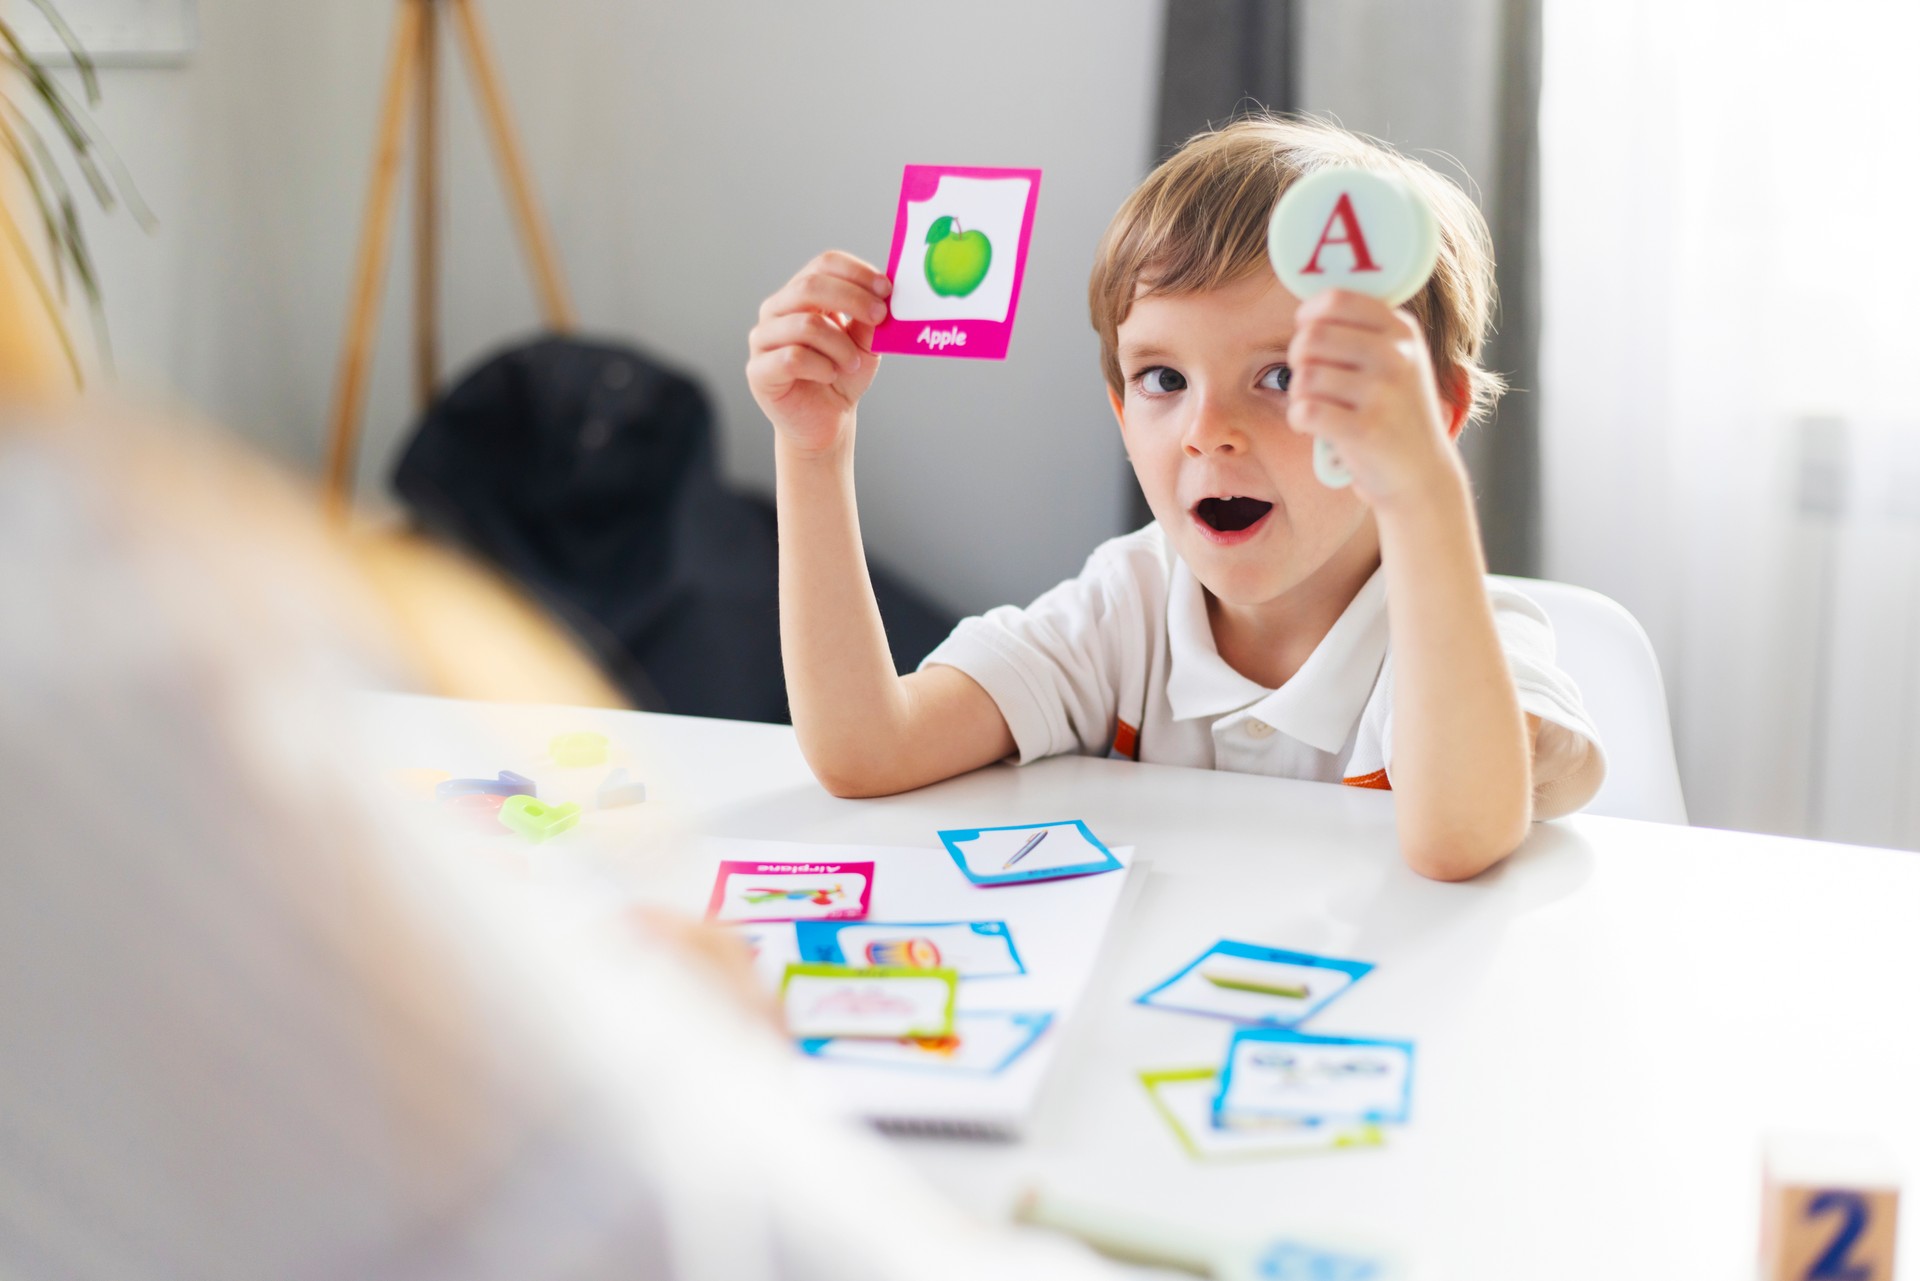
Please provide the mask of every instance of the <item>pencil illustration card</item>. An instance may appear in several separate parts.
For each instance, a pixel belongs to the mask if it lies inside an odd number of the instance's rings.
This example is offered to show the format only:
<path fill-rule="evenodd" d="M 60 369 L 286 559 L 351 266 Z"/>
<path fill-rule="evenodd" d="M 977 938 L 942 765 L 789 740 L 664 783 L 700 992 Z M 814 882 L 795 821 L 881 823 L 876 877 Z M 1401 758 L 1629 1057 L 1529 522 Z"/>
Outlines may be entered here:
<path fill-rule="evenodd" d="M 1005 921 L 890 923 L 864 921 L 856 923 L 804 922 L 795 925 L 801 960 L 859 967 L 953 968 L 963 980 L 1018 976 L 1026 972 Z"/>
<path fill-rule="evenodd" d="M 780 997 L 788 1031 L 797 1038 L 849 1037 L 860 1038 L 946 1037 L 952 1034 L 957 977 L 951 969 L 861 968 L 833 965 L 799 963 L 788 965 Z"/>
<path fill-rule="evenodd" d="M 1163 982 L 1136 997 L 1136 1003 L 1252 1023 L 1284 1027 L 1295 1026 L 1325 1006 L 1375 967 L 1369 962 L 1332 958 L 1222 939 Z"/>
<path fill-rule="evenodd" d="M 1189 1156 L 1201 1161 L 1291 1156 L 1381 1145 L 1385 1137 L 1380 1126 L 1369 1124 L 1314 1125 L 1296 1122 L 1276 1122 L 1262 1126 L 1236 1129 L 1215 1127 L 1211 1110 L 1218 1091 L 1219 1073 L 1211 1067 L 1141 1071 L 1139 1078 L 1155 1108 Z"/>
<path fill-rule="evenodd" d="M 1053 1015 L 1043 1012 L 963 1011 L 956 1014 L 951 1036 L 886 1040 L 835 1038 L 802 1040 L 801 1049 L 814 1057 L 899 1069 L 974 1076 L 995 1075 L 1009 1067 L 1037 1041 L 1051 1023 Z"/>
<path fill-rule="evenodd" d="M 904 172 L 887 272 L 893 284 L 888 317 L 875 329 L 874 351 L 982 359 L 1005 359 L 1019 301 L 1041 176 L 1041 170 L 909 165 Z"/>
<path fill-rule="evenodd" d="M 1281 1122 L 1390 1124 L 1404 1122 L 1410 1113 L 1414 1046 L 1409 1042 L 1314 1036 L 1283 1029 L 1244 1028 L 1234 1032 L 1213 1104 L 1214 1124 L 1225 1129 Z"/>
<path fill-rule="evenodd" d="M 723 921 L 753 921 L 757 922 L 865 918 L 872 894 L 873 862 L 763 863 L 729 860 L 721 862 L 707 909 L 707 917 Z"/>
<path fill-rule="evenodd" d="M 1098 840 L 1083 821 L 1073 820 L 1052 823 L 940 831 L 939 837 L 961 872 L 976 885 L 1000 885 L 1086 875 L 1120 869 L 1122 863 Z"/>

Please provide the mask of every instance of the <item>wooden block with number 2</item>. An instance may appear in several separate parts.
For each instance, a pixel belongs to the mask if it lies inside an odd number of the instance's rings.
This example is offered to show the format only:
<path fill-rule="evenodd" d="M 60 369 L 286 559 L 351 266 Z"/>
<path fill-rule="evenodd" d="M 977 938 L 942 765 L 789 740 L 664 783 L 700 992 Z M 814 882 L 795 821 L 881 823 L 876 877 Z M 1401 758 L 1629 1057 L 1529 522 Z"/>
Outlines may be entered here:
<path fill-rule="evenodd" d="M 1762 1212 L 1761 1275 L 1764 1281 L 1893 1281 L 1896 1222 L 1899 1196 L 1898 1177 L 1891 1158 L 1879 1144 L 1870 1140 L 1817 1136 L 1778 1136 L 1767 1143 Z"/>

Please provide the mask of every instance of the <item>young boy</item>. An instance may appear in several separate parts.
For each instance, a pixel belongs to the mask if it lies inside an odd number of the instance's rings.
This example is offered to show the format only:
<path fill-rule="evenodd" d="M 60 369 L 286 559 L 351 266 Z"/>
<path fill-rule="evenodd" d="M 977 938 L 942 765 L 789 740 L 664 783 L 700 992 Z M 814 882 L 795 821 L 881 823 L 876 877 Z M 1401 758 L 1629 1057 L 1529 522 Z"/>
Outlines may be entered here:
<path fill-rule="evenodd" d="M 782 641 L 794 724 L 812 770 L 837 796 L 885 795 L 1000 761 L 1078 752 L 1393 789 L 1403 857 L 1427 877 L 1464 880 L 1501 860 L 1521 842 L 1531 820 L 1575 811 L 1598 791 L 1605 763 L 1575 687 L 1554 665 L 1551 631 L 1536 605 L 1488 583 L 1457 433 L 1492 404 L 1502 383 L 1477 363 L 1494 304 L 1490 242 L 1482 216 L 1458 189 L 1426 167 L 1331 126 L 1260 116 L 1196 137 L 1152 174 L 1116 214 L 1098 251 L 1089 294 L 1111 406 L 1155 522 L 1095 549 L 1082 572 L 1022 610 L 1006 606 L 965 622 L 912 675 L 896 677 L 867 576 L 854 499 L 855 408 L 878 367 L 870 345 L 890 284 L 874 267 L 841 252 L 824 253 L 764 304 L 750 337 L 749 384 L 776 431 Z M 1300 303 L 1278 281 L 1266 260 L 1265 227 L 1280 193 L 1301 174 L 1337 163 L 1391 172 L 1410 184 L 1440 222 L 1442 246 L 1434 277 L 1402 310 L 1341 290 Z M 1313 475 L 1314 438 L 1333 443 L 1354 481 L 1330 490 Z"/>

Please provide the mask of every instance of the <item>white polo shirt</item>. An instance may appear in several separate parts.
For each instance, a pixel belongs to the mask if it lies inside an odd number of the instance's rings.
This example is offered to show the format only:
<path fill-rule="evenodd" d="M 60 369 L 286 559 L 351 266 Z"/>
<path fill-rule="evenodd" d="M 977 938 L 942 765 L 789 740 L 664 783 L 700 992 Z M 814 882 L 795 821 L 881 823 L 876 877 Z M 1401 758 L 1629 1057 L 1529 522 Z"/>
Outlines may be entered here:
<path fill-rule="evenodd" d="M 1392 786 L 1393 671 L 1384 574 L 1376 570 L 1293 677 L 1277 690 L 1268 690 L 1232 669 L 1216 652 L 1202 586 L 1172 550 L 1156 523 L 1097 547 L 1078 577 L 1059 584 L 1024 609 L 1007 605 L 966 620 L 921 665 L 951 665 L 978 682 L 996 702 L 1014 736 L 1021 764 L 1057 754 L 1103 754 L 1143 761 L 1380 788 Z M 1489 581 L 1488 593 L 1523 711 L 1543 721 L 1534 759 L 1535 818 L 1551 818 L 1576 811 L 1596 794 L 1606 773 L 1601 745 L 1571 680 L 1555 666 L 1553 633 L 1544 612 L 1521 592 Z"/>

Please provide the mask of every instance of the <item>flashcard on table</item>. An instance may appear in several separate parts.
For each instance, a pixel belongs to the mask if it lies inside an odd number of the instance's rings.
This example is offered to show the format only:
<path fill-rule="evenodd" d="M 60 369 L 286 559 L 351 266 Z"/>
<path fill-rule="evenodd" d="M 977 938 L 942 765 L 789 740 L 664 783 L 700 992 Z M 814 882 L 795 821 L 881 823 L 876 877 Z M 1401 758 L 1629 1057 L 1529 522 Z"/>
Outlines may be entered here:
<path fill-rule="evenodd" d="M 1283 1029 L 1255 1028 L 1238 1030 L 1231 1041 L 1213 1105 L 1214 1124 L 1225 1129 L 1282 1122 L 1394 1124 L 1404 1122 L 1409 1115 L 1413 1072 L 1413 1044 L 1406 1042 L 1310 1035 Z"/>
<path fill-rule="evenodd" d="M 1005 1070 L 1036 1042 L 1050 1024 L 1053 1015 L 1042 1012 L 960 1011 L 955 1016 L 953 1033 L 945 1037 L 884 1040 L 833 1038 L 803 1039 L 801 1050 L 819 1058 L 885 1067 L 968 1075 L 995 1075 Z"/>
<path fill-rule="evenodd" d="M 728 860 L 721 862 L 707 910 L 707 917 L 723 921 L 777 921 L 857 919 L 866 917 L 872 895 L 873 862 L 770 863 Z"/>
<path fill-rule="evenodd" d="M 780 992 L 788 1033 L 803 1040 L 827 1037 L 887 1038 L 916 1037 L 946 1037 L 952 1033 L 958 976 L 951 969 L 862 968 L 801 962 L 788 965 Z"/>
<path fill-rule="evenodd" d="M 910 165 L 905 168 L 886 273 L 893 285 L 887 318 L 876 328 L 872 347 L 876 352 L 986 359 L 1005 359 L 1021 291 L 1041 176 L 1041 170 Z"/>
<path fill-rule="evenodd" d="M 1218 1071 L 1208 1067 L 1143 1071 L 1138 1075 L 1154 1106 L 1188 1154 L 1198 1161 L 1311 1154 L 1339 1149 L 1379 1146 L 1385 1139 L 1380 1126 L 1370 1124 L 1324 1125 L 1279 1122 L 1254 1128 L 1222 1129 L 1213 1124 L 1213 1102 L 1218 1092 Z"/>
<path fill-rule="evenodd" d="M 963 980 L 1024 975 L 1025 971 L 1006 923 L 999 921 L 891 923 L 864 921 L 856 923 L 804 922 L 795 925 L 801 960 L 853 966 L 889 966 L 915 968 L 952 968 Z"/>
<path fill-rule="evenodd" d="M 999 885 L 1086 875 L 1120 869 L 1123 865 L 1092 833 L 1083 821 L 1070 821 L 977 829 L 942 830 L 938 835 L 962 873 L 976 885 Z"/>
<path fill-rule="evenodd" d="M 1171 977 L 1135 998 L 1137 1003 L 1231 1019 L 1240 1022 L 1292 1027 L 1319 1010 L 1374 968 L 1372 963 L 1332 958 L 1222 939 Z"/>

